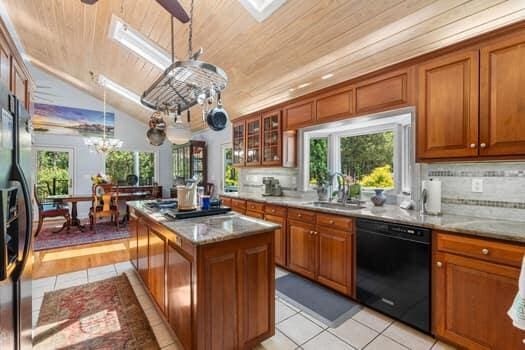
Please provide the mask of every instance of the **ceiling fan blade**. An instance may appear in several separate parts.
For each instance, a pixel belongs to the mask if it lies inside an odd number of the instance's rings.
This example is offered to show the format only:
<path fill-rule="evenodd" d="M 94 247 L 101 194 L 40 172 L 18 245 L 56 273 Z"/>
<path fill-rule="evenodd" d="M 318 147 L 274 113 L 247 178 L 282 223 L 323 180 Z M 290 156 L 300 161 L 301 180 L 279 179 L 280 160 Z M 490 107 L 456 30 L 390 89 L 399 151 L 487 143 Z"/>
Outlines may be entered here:
<path fill-rule="evenodd" d="M 170 13 L 173 17 L 177 18 L 180 22 L 185 23 L 187 23 L 190 19 L 188 15 L 184 9 L 180 4 L 178 0 L 156 0 L 160 5 Z"/>
<path fill-rule="evenodd" d="M 79 0 L 83 3 L 88 5 L 92 5 L 96 3 L 99 0 Z"/>

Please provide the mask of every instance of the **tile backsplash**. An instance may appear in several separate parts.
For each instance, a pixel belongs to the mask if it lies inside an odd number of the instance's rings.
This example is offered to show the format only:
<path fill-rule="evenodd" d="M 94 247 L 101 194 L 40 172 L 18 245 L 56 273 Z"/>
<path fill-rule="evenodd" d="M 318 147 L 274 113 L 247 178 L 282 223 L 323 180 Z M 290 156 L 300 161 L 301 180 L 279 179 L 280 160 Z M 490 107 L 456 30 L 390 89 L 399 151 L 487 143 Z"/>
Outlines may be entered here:
<path fill-rule="evenodd" d="M 489 163 L 450 163 L 428 164 L 422 165 L 422 179 L 434 178 L 442 181 L 442 209 L 444 213 L 463 215 L 470 215 L 478 217 L 487 217 L 525 221 L 525 162 L 491 162 Z M 472 179 L 481 179 L 483 183 L 483 192 L 472 192 Z"/>
<path fill-rule="evenodd" d="M 297 191 L 298 168 L 241 168 L 239 176 L 240 191 L 246 193 L 263 193 L 263 187 L 262 178 L 270 176 L 279 180 L 281 186 L 284 191 Z"/>

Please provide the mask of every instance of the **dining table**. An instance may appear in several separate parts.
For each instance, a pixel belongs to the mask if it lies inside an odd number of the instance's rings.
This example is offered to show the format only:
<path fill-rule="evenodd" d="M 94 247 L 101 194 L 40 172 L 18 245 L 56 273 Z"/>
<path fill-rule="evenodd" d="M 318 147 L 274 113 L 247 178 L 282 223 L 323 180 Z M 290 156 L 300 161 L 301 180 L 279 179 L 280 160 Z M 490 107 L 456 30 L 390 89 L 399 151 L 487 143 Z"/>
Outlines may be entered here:
<path fill-rule="evenodd" d="M 93 194 L 66 194 L 64 195 L 51 195 L 46 197 L 46 200 L 58 203 L 67 204 L 65 203 L 71 204 L 71 226 L 76 226 L 79 230 L 83 231 L 85 227 L 81 223 L 80 219 L 78 217 L 78 202 L 89 202 L 93 201 Z M 145 199 L 151 197 L 152 193 L 148 191 L 141 191 L 139 192 L 130 192 L 118 193 L 118 201 L 127 201 Z M 128 210 L 126 214 L 122 219 L 122 223 L 126 222 L 129 218 Z M 117 197 L 117 193 L 113 196 Z"/>

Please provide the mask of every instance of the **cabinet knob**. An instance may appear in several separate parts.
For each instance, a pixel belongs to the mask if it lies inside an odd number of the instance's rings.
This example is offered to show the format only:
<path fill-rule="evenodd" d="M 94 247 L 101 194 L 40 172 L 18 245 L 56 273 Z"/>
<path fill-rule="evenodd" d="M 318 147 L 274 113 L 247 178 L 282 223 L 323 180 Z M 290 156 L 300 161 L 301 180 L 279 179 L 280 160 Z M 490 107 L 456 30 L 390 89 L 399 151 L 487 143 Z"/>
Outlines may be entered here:
<path fill-rule="evenodd" d="M 275 209 L 272 209 L 271 212 L 274 213 L 275 213 Z"/>
<path fill-rule="evenodd" d="M 482 254 L 487 255 L 489 254 L 489 250 L 486 248 L 485 248 L 481 250 Z"/>
<path fill-rule="evenodd" d="M 297 214 L 298 217 L 302 217 L 302 214 L 298 213 L 300 214 Z"/>
<path fill-rule="evenodd" d="M 487 146 L 486 143 L 481 143 L 480 146 L 481 148 L 485 148 Z"/>
<path fill-rule="evenodd" d="M 475 143 L 471 143 L 473 144 L 470 144 L 470 148 L 476 148 L 476 144 Z"/>
<path fill-rule="evenodd" d="M 314 232 L 311 230 L 309 232 L 310 235 L 313 235 Z"/>
<path fill-rule="evenodd" d="M 437 263 L 436 261 L 436 266 L 440 268 L 443 266 L 442 262 L 438 261 Z"/>
<path fill-rule="evenodd" d="M 330 224 L 334 224 L 334 220 L 330 220 L 329 223 Z"/>

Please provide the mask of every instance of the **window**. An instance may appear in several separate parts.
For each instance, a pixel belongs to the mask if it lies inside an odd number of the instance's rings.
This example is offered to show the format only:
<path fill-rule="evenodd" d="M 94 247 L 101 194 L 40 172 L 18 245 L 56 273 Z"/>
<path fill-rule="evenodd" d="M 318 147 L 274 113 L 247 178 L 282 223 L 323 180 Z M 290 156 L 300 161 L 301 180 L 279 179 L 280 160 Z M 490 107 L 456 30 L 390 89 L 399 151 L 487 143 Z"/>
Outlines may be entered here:
<path fill-rule="evenodd" d="M 239 188 L 239 170 L 233 167 L 233 149 L 230 147 L 223 147 L 223 183 L 224 189 L 223 187 L 224 192 L 237 192 Z"/>
<path fill-rule="evenodd" d="M 315 130 L 307 130 L 303 132 L 303 173 L 302 178 L 304 190 L 316 188 L 320 180 L 329 183 L 329 174 L 340 173 L 346 176 L 350 176 L 352 180 L 360 184 L 364 194 L 377 188 L 389 190 L 397 194 L 411 192 L 413 168 L 411 114 L 405 114 L 399 115 L 353 118 L 344 123 L 322 125 Z"/>
<path fill-rule="evenodd" d="M 340 138 L 340 157 L 341 163 L 340 168 L 342 174 L 349 175 L 364 188 L 378 188 L 389 189 L 394 187 L 394 131 L 386 131 L 384 132 L 352 136 L 344 136 Z"/>
<path fill-rule="evenodd" d="M 46 148 L 41 149 L 36 149 L 36 163 L 37 175 L 36 173 L 37 194 L 38 198 L 43 198 L 49 195 L 63 195 L 72 193 L 72 180 L 73 176 L 72 172 L 73 156 L 73 149 L 62 149 L 58 148 L 54 149 Z"/>
<path fill-rule="evenodd" d="M 323 137 L 321 138 L 311 138 L 309 144 L 309 167 L 310 171 L 309 176 L 309 184 L 313 186 L 318 184 L 321 182 L 326 182 L 328 173 L 328 137 Z"/>
<path fill-rule="evenodd" d="M 106 156 L 105 165 L 105 174 L 110 176 L 113 182 L 120 185 L 124 185 L 128 184 L 128 175 L 137 175 L 139 185 L 152 185 L 155 180 L 155 156 L 153 152 L 114 151 L 112 151 Z"/>

